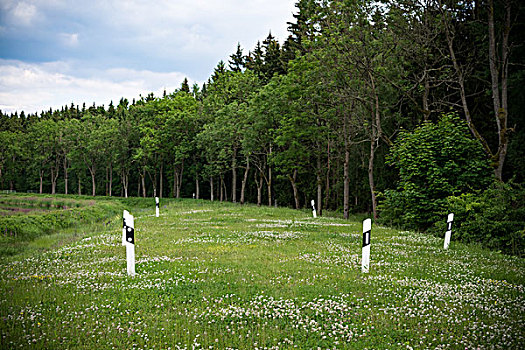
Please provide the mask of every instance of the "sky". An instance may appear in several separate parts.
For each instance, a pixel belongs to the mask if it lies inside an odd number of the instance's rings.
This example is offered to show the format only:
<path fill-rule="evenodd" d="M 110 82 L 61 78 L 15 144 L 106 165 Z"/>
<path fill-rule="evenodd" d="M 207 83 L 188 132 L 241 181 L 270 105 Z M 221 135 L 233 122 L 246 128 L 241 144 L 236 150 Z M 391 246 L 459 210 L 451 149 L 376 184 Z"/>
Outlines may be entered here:
<path fill-rule="evenodd" d="M 164 90 L 170 92 L 178 88 L 185 77 L 192 83 L 205 83 L 220 60 L 227 62 L 230 55 L 235 52 L 239 41 L 245 54 L 266 37 L 270 31 L 282 43 L 287 35 L 287 22 L 293 22 L 294 0 L 72 0 L 0 0 L 0 108 L 4 113 L 21 112 L 31 113 L 60 108 L 66 104 L 107 105 L 112 101 L 116 105 L 122 96 L 131 101 L 152 92 L 160 96 Z"/>

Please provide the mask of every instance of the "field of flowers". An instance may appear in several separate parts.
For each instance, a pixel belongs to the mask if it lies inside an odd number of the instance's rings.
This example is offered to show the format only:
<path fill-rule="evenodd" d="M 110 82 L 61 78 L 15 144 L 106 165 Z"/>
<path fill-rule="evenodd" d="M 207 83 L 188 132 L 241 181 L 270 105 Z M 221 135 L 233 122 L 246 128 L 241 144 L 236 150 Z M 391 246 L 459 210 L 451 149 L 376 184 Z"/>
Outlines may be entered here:
<path fill-rule="evenodd" d="M 0 348 L 88 349 L 246 349 L 336 348 L 375 349 L 467 349 L 480 348 L 525 349 L 525 260 L 452 242 L 449 250 L 443 251 L 443 239 L 376 226 L 372 228 L 370 274 L 361 274 L 361 223 L 331 218 L 313 218 L 307 211 L 228 204 L 195 200 L 173 201 L 161 207 L 161 216 L 156 219 L 153 199 L 151 208 L 127 208 L 135 218 L 136 277 L 127 277 L 125 249 L 121 244 L 122 217 L 117 216 L 95 229 L 91 226 L 74 228 L 77 239 L 60 247 L 29 256 L 13 256 L 0 258 Z"/>

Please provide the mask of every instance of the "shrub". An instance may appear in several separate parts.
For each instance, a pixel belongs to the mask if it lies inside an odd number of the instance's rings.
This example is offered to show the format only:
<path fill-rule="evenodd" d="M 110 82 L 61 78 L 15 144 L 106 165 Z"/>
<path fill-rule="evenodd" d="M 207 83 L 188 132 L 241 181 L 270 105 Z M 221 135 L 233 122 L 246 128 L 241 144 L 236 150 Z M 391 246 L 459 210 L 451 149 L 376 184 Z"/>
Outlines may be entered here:
<path fill-rule="evenodd" d="M 445 115 L 436 123 L 426 122 L 411 132 L 402 132 L 394 144 L 387 158 L 388 164 L 395 166 L 399 171 L 399 181 L 396 189 L 386 190 L 380 207 L 382 221 L 395 226 L 422 231 L 426 230 L 437 221 L 442 220 L 442 212 L 447 206 L 447 197 L 464 193 L 471 193 L 477 190 L 487 188 L 492 180 L 492 172 L 489 164 L 478 141 L 471 136 L 466 123 L 454 115 Z"/>
<path fill-rule="evenodd" d="M 525 252 L 525 189 L 520 185 L 510 183 L 506 184 L 500 182 L 496 182 L 486 190 L 475 193 L 464 194 L 457 196 L 452 196 L 447 199 L 447 210 L 454 213 L 453 233 L 452 238 L 466 242 L 477 242 L 488 248 L 500 250 L 504 253 L 523 256 Z M 432 229 L 433 233 L 442 235 L 445 231 L 444 218 L 442 224 L 436 224 Z M 446 210 L 441 217 L 446 218 Z"/>

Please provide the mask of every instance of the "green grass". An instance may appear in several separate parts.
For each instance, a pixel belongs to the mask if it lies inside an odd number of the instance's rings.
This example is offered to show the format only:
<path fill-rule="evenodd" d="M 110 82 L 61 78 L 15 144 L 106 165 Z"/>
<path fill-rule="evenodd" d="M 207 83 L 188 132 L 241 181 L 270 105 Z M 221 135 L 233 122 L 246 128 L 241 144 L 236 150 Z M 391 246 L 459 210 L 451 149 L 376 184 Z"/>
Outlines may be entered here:
<path fill-rule="evenodd" d="M 31 241 L 21 255 L 0 258 L 0 348 L 70 348 L 90 349 L 175 348 L 250 349 L 326 348 L 385 349 L 436 348 L 525 348 L 525 302 L 524 286 L 525 260 L 453 242 L 448 252 L 442 249 L 442 239 L 373 225 L 370 274 L 360 272 L 361 223 L 332 218 L 311 218 L 311 212 L 193 200 L 161 200 L 161 217 L 155 218 L 153 200 L 131 199 L 124 206 L 135 216 L 136 277 L 127 277 L 125 249 L 121 244 L 121 216 L 113 216 L 109 223 L 96 223 L 65 230 Z"/>

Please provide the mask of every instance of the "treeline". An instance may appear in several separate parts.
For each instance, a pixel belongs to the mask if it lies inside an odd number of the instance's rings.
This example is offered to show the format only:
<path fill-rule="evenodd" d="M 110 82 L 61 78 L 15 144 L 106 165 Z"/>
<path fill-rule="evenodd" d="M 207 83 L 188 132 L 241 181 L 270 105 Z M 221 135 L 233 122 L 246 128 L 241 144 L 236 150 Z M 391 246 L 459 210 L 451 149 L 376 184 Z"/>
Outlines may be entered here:
<path fill-rule="evenodd" d="M 116 106 L 70 106 L 37 114 L 2 114 L 0 124 L 0 188 L 5 189 L 100 195 L 191 197 L 303 208 L 315 199 L 320 215 L 326 209 L 341 211 L 346 218 L 350 212 L 370 211 L 377 220 L 381 202 L 385 211 L 424 202 L 400 200 L 400 193 L 430 198 L 425 188 L 428 182 L 447 189 L 431 188 L 440 199 L 489 188 L 492 179 L 522 183 L 525 166 L 523 119 L 525 73 L 523 2 L 510 0 L 464 1 L 328 1 L 298 0 L 293 23 L 289 23 L 289 35 L 282 45 L 271 34 L 245 55 L 240 45 L 226 63 L 220 61 L 206 85 L 190 87 L 186 79 L 177 91 L 158 96 L 150 95 L 131 102 L 123 98 Z M 413 132 L 416 138 L 414 153 L 433 147 L 458 150 L 467 143 L 473 152 L 446 152 L 429 162 L 401 162 L 409 153 L 401 151 Z M 461 186 L 450 186 L 447 177 L 455 171 L 424 172 L 420 167 L 453 168 L 468 176 Z M 434 133 L 417 132 L 417 128 L 442 122 L 446 114 L 445 128 L 440 132 L 456 135 L 454 140 Z M 429 218 L 413 217 L 411 225 L 422 230 L 429 228 Z M 413 183 L 410 174 L 416 173 L 422 178 Z M 432 216 L 444 208 L 432 208 Z M 477 165 L 467 165 L 475 158 Z"/>

